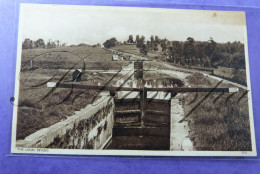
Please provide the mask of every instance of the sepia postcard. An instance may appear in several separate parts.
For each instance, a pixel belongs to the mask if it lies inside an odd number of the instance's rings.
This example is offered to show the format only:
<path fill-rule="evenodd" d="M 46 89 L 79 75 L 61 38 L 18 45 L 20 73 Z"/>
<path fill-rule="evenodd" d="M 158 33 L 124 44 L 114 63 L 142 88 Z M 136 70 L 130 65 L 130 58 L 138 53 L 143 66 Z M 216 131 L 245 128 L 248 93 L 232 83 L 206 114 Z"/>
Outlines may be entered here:
<path fill-rule="evenodd" d="M 189 10 L 154 8 L 65 5 L 31 4 L 20 4 L 16 75 L 15 88 L 12 133 L 12 143 L 11 152 L 28 154 L 102 155 L 159 156 L 257 156 L 256 150 L 249 69 L 246 20 L 245 13 L 240 11 L 223 11 Z"/>

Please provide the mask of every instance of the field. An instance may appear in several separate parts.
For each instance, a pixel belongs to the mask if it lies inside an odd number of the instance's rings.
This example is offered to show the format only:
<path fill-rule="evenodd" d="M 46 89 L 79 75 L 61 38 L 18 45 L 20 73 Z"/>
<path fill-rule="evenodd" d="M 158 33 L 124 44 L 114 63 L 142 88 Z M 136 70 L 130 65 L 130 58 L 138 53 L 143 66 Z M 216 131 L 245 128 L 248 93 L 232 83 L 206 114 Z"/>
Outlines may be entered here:
<path fill-rule="evenodd" d="M 213 93 L 192 112 L 187 120 L 188 120 L 190 131 L 190 139 L 192 140 L 195 150 L 206 151 L 248 151 L 252 150 L 251 143 L 251 139 L 247 99 L 247 94 L 243 99 L 238 102 L 239 98 L 244 91 L 242 91 L 228 99 L 229 94 L 225 94 L 217 100 L 216 99 L 220 94 Z M 188 77 L 188 80 L 193 87 L 212 87 L 219 82 L 207 79 L 203 75 L 196 73 Z M 184 97 L 182 101 L 184 108 L 185 114 L 188 114 L 202 99 L 207 93 L 201 93 L 194 103 L 194 101 L 196 94 L 193 93 Z M 218 87 L 229 87 L 229 85 L 222 85 Z"/>
<path fill-rule="evenodd" d="M 33 66 L 43 69 L 68 69 L 73 67 L 73 69 L 83 69 L 85 63 L 86 70 L 120 70 L 122 65 L 127 65 L 127 63 L 118 61 L 118 62 L 111 61 L 112 59 L 112 53 L 103 49 L 89 46 L 76 46 L 74 47 L 63 47 L 51 49 L 31 49 L 23 50 L 22 55 L 22 69 L 28 69 L 30 66 L 30 60 L 32 60 Z"/>
<path fill-rule="evenodd" d="M 101 85 L 108 81 L 114 74 L 108 74 L 98 73 L 98 71 L 87 71 L 90 70 L 113 70 L 117 71 L 121 69 L 121 66 L 129 65 L 129 62 L 117 61 L 111 61 L 112 53 L 106 51 L 101 48 L 93 48 L 89 46 L 84 46 L 80 47 L 67 47 L 51 49 L 30 49 L 22 51 L 22 65 L 19 78 L 20 86 L 18 114 L 17 129 L 17 139 L 22 139 L 38 130 L 49 126 L 66 118 L 82 108 L 91 103 L 96 91 L 90 90 L 86 91 L 73 89 L 73 92 L 68 89 L 57 89 L 51 93 L 51 95 L 43 99 L 46 94 L 52 89 L 46 87 L 46 81 L 56 82 L 63 78 L 62 82 L 72 83 L 72 72 L 76 69 L 83 69 L 84 64 L 81 58 L 84 59 L 86 72 L 82 76 L 82 81 L 75 83 L 84 84 L 92 84 Z M 31 69 L 31 58 L 33 60 Z M 114 79 L 115 80 L 121 77 L 119 77 Z M 73 69 L 70 72 L 69 69 Z"/>
<path fill-rule="evenodd" d="M 136 45 L 118 45 L 114 47 L 111 49 L 124 52 L 133 54 L 140 55 L 139 48 L 136 47 Z"/>

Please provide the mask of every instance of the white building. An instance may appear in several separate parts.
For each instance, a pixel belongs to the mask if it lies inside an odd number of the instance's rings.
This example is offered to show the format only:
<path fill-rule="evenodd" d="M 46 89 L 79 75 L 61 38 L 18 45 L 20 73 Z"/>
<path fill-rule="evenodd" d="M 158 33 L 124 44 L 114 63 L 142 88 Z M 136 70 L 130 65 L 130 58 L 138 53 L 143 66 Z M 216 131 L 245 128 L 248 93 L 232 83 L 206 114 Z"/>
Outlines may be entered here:
<path fill-rule="evenodd" d="M 115 53 L 112 57 L 113 62 L 114 61 L 118 61 L 119 60 L 119 56 L 116 54 Z"/>

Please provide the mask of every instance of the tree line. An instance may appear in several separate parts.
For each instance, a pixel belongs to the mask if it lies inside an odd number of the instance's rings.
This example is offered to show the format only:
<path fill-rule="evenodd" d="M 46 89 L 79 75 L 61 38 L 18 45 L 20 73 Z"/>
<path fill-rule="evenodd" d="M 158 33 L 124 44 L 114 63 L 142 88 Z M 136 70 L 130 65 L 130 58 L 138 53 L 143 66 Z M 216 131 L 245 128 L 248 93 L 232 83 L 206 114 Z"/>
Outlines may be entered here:
<path fill-rule="evenodd" d="M 140 53 L 144 55 L 149 55 L 149 53 L 153 53 L 157 54 L 161 57 L 168 61 L 176 64 L 192 66 L 210 67 L 214 67 L 220 66 L 229 67 L 237 69 L 245 69 L 245 65 L 244 44 L 238 41 L 233 42 L 219 43 L 215 42 L 211 36 L 208 41 L 195 41 L 195 39 L 189 36 L 186 41 L 169 41 L 167 38 L 161 39 L 157 36 L 152 36 L 146 41 L 144 36 L 136 35 L 135 40 L 133 35 L 129 35 L 128 39 L 122 43 L 125 44 L 135 44 L 137 48 L 139 48 Z M 109 48 L 113 47 L 121 43 L 114 37 L 107 40 L 103 43 L 104 47 Z"/>
<path fill-rule="evenodd" d="M 60 41 L 59 40 L 53 41 L 49 39 L 46 44 L 42 38 L 41 40 L 41 38 L 34 41 L 28 38 L 26 38 L 22 43 L 22 49 L 26 49 L 41 48 L 54 48 L 62 46 L 66 46 L 66 43 L 63 43 Z"/>

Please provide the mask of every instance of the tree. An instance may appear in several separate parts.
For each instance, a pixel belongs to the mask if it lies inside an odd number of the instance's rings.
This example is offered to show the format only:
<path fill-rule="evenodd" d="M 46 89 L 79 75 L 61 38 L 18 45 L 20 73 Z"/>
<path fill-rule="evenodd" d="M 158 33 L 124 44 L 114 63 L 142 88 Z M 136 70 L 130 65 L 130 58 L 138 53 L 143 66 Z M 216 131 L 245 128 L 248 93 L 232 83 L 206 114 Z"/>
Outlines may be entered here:
<path fill-rule="evenodd" d="M 138 34 L 137 46 L 136 44 L 136 46 L 137 48 L 141 48 L 142 45 L 144 45 L 145 37 L 143 36 L 142 35 L 140 39 Z"/>
<path fill-rule="evenodd" d="M 143 55 L 147 55 L 148 51 L 148 50 L 145 44 L 141 45 L 140 49 L 140 53 L 145 54 Z"/>
<path fill-rule="evenodd" d="M 192 37 L 188 37 L 184 44 L 184 52 L 185 60 L 185 64 L 191 64 L 192 57 L 196 56 L 195 55 L 195 49 L 194 45 L 195 41 Z"/>
<path fill-rule="evenodd" d="M 160 39 L 158 36 L 155 36 L 155 43 L 159 44 L 161 40 Z"/>
<path fill-rule="evenodd" d="M 155 36 L 151 35 L 150 40 L 150 46 L 149 44 L 150 50 L 155 51 L 159 50 L 158 49 L 157 45 L 158 47 L 158 45 L 155 41 L 154 37 Z"/>
<path fill-rule="evenodd" d="M 57 43 L 56 46 L 59 47 L 60 45 L 60 41 L 58 40 L 55 42 Z"/>
<path fill-rule="evenodd" d="M 162 40 L 161 39 L 161 44 L 160 45 L 162 49 L 163 54 L 165 54 L 167 47 L 167 42 L 166 38 Z"/>
<path fill-rule="evenodd" d="M 136 35 L 136 38 L 135 43 L 137 44 L 138 43 L 140 38 L 139 35 Z"/>
<path fill-rule="evenodd" d="M 172 61 L 176 63 L 176 62 L 179 63 L 181 62 L 181 58 L 183 53 L 182 48 L 182 46 L 180 42 L 178 41 L 173 41 L 172 44 L 172 49 L 170 50 L 171 52 Z"/>
<path fill-rule="evenodd" d="M 154 36 L 152 34 L 150 38 L 151 43 L 155 42 L 154 41 Z"/>
<path fill-rule="evenodd" d="M 197 44 L 196 49 L 197 49 L 196 54 L 196 58 L 200 59 L 199 60 L 200 65 L 203 66 L 205 61 L 203 61 L 206 57 L 206 46 L 205 42 L 201 42 Z"/>
<path fill-rule="evenodd" d="M 40 39 L 37 40 L 33 43 L 35 43 L 35 47 L 38 48 L 45 48 L 45 44 L 44 40 L 40 38 Z"/>
<path fill-rule="evenodd" d="M 103 43 L 104 47 L 106 48 L 110 48 L 116 46 L 117 42 L 118 42 L 114 36 L 113 38 L 112 38 L 108 40 L 105 40 L 107 41 Z"/>
<path fill-rule="evenodd" d="M 211 36 L 210 38 L 207 45 L 206 50 L 207 56 L 211 57 L 214 52 L 216 47 L 216 43 Z"/>
<path fill-rule="evenodd" d="M 56 46 L 55 42 L 54 42 L 51 40 L 50 39 L 47 43 L 46 47 L 49 48 L 55 48 Z"/>
<path fill-rule="evenodd" d="M 26 38 L 22 44 L 22 49 L 32 49 L 33 47 L 33 41 L 28 38 Z"/>
<path fill-rule="evenodd" d="M 46 45 L 46 48 L 56 48 L 56 43 L 50 39 L 49 39 Z"/>
<path fill-rule="evenodd" d="M 133 44 L 134 43 L 133 36 L 134 35 L 129 35 L 129 40 L 128 38 L 127 43 Z"/>

